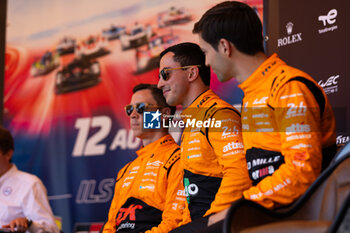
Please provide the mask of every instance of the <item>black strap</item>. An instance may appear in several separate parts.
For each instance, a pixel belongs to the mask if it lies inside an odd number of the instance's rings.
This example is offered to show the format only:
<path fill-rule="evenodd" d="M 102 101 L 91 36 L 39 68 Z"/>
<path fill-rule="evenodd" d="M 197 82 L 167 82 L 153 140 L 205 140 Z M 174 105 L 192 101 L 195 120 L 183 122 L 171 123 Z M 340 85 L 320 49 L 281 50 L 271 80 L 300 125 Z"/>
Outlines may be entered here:
<path fill-rule="evenodd" d="M 330 164 L 334 157 L 337 152 L 337 146 L 338 145 L 334 144 L 326 148 L 323 148 L 322 151 L 322 169 L 321 171 L 325 170 Z"/>
<path fill-rule="evenodd" d="M 301 82 L 307 86 L 310 91 L 314 96 L 319 106 L 320 110 L 320 114 L 321 118 L 322 118 L 325 108 L 325 103 L 326 101 L 322 91 L 321 90 L 319 86 L 318 86 L 313 82 L 303 77 L 297 77 L 290 79 L 288 82 L 295 80 Z"/>
<path fill-rule="evenodd" d="M 173 156 L 176 152 L 180 150 L 180 148 L 176 148 L 169 157 L 165 164 L 164 165 L 163 167 L 166 171 L 167 169 L 167 179 L 168 177 L 168 176 L 172 167 L 180 158 L 180 156 L 177 156 L 173 157 Z M 169 167 L 167 167 L 168 163 L 171 163 Z"/>
<path fill-rule="evenodd" d="M 205 119 L 209 118 L 207 115 L 209 111 L 217 105 L 217 102 L 216 102 L 210 106 L 206 111 L 204 115 L 204 119 L 202 120 L 207 120 Z"/>
<path fill-rule="evenodd" d="M 211 119 L 214 115 L 214 114 L 218 112 L 218 111 L 225 110 L 230 110 L 234 112 L 240 117 L 241 117 L 241 116 L 240 112 L 235 109 L 236 108 L 225 107 L 223 108 L 221 108 L 214 112 L 210 117 Z M 211 147 L 213 148 L 213 146 L 212 146 L 210 141 L 208 137 L 209 133 L 209 128 L 205 128 L 205 132 L 200 131 L 201 133 L 205 135 L 208 142 Z"/>
<path fill-rule="evenodd" d="M 131 164 L 133 161 L 131 162 L 129 162 L 126 166 L 122 174 L 119 178 L 119 180 L 117 177 L 116 182 L 117 182 L 123 177 L 128 168 Z"/>

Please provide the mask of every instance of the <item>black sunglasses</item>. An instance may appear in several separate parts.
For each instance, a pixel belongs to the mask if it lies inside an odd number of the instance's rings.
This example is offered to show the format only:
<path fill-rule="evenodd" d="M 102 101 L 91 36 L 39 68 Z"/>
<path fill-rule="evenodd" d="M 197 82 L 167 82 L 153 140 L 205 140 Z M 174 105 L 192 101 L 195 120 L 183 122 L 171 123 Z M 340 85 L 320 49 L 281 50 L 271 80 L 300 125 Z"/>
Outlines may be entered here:
<path fill-rule="evenodd" d="M 190 66 L 186 66 L 174 68 L 166 68 L 162 69 L 159 73 L 159 79 L 163 79 L 164 81 L 168 81 L 170 79 L 170 75 L 169 75 L 168 71 L 173 70 L 175 70 L 180 69 L 185 70 L 192 67 L 200 67 L 200 65 L 188 65 Z"/>
<path fill-rule="evenodd" d="M 142 114 L 143 114 L 144 111 L 150 106 L 157 107 L 161 107 L 159 106 L 154 104 L 150 104 L 141 102 L 142 103 L 137 103 L 133 105 L 129 105 L 125 106 L 125 110 L 127 115 L 130 116 L 134 110 L 135 108 L 137 112 L 137 113 Z"/>

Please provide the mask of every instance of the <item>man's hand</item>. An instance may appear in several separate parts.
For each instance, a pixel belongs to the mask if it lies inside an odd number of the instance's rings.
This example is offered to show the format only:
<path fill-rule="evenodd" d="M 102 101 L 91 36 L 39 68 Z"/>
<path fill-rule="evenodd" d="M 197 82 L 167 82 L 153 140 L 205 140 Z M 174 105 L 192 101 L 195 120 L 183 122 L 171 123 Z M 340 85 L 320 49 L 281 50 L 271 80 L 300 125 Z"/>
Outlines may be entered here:
<path fill-rule="evenodd" d="M 11 231 L 14 232 L 25 232 L 28 228 L 28 220 L 25 218 L 17 218 L 13 220 L 7 225 L 4 225 L 1 227 L 6 228 L 11 228 Z"/>
<path fill-rule="evenodd" d="M 212 226 L 211 225 L 216 223 L 222 220 L 226 217 L 227 211 L 228 213 L 229 208 L 228 208 L 224 210 L 215 214 L 210 216 L 208 222 L 208 226 Z"/>

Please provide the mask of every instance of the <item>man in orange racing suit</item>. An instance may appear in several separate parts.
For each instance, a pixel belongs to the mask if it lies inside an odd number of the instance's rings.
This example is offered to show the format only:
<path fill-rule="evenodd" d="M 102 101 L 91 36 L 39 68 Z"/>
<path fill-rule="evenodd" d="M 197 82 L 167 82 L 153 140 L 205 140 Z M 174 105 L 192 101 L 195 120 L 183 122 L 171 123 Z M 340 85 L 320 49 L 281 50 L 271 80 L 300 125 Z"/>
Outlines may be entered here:
<path fill-rule="evenodd" d="M 268 58 L 264 53 L 262 39 L 262 25 L 255 11 L 244 3 L 232 1 L 220 3 L 206 12 L 194 27 L 193 32 L 198 33 L 200 46 L 206 54 L 206 64 L 210 65 L 217 75 L 219 80 L 223 82 L 235 77 L 241 83 L 239 87 L 243 90 L 244 94 L 242 106 L 242 124 L 244 148 L 250 177 L 253 182 L 253 186 L 244 192 L 244 198 L 254 201 L 267 208 L 273 208 L 291 203 L 301 196 L 317 177 L 320 173 L 322 167 L 326 167 L 336 151 L 335 140 L 335 121 L 332 109 L 322 88 L 307 74 L 299 70 L 286 65 L 275 53 Z M 213 222 L 220 220 L 225 215 L 212 216 Z"/>
<path fill-rule="evenodd" d="M 210 76 L 210 68 L 205 65 L 205 56 L 198 45 L 191 43 L 182 43 L 168 48 L 161 53 L 160 68 L 160 78 L 157 86 L 162 89 L 168 104 L 175 106 L 180 104 L 185 109 L 182 113 L 183 126 L 185 126 L 181 142 L 181 160 L 184 170 L 184 183 L 187 196 L 187 206 L 182 224 L 193 221 L 171 232 L 192 232 L 206 227 L 209 216 L 227 208 L 236 200 L 242 197 L 242 192 L 251 186 L 244 155 L 241 133 L 240 115 L 238 111 L 220 98 L 209 88 Z"/>
<path fill-rule="evenodd" d="M 145 111 L 151 111 L 150 118 L 157 117 L 151 122 L 160 124 L 160 114 L 170 115 L 176 109 L 167 105 L 161 91 L 156 85 L 144 84 L 138 84 L 133 90 L 133 94 L 130 105 L 125 107 L 127 115 L 129 115 L 131 128 L 136 136 L 142 140 L 143 147 L 137 151 L 138 157 L 133 161 L 129 163 L 119 171 L 115 186 L 115 192 L 110 209 L 107 222 L 104 227 L 103 232 L 129 232 L 166 233 L 178 226 L 182 218 L 182 213 L 184 208 L 185 196 L 182 181 L 182 170 L 180 162 L 180 149 L 166 129 L 143 129 L 143 115 Z"/>

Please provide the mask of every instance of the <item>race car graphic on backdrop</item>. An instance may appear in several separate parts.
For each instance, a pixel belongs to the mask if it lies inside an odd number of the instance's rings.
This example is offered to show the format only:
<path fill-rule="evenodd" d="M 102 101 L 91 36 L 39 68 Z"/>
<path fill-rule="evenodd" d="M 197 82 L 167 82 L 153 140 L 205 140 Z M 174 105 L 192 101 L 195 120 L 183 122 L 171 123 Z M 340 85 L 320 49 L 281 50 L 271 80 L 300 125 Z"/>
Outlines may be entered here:
<path fill-rule="evenodd" d="M 147 44 L 148 40 L 152 35 L 153 34 L 152 29 L 153 28 L 149 25 L 145 26 L 140 24 L 136 22 L 134 26 L 130 29 L 130 31 L 120 36 L 120 39 L 122 50 L 128 50 L 126 49 L 136 48 L 145 44 Z"/>
<path fill-rule="evenodd" d="M 106 29 L 105 28 L 102 32 L 102 35 L 109 40 L 119 39 L 121 35 L 123 35 L 125 32 L 125 27 L 123 26 L 117 26 L 111 25 L 110 28 Z"/>
<path fill-rule="evenodd" d="M 175 36 L 171 33 L 172 34 L 167 34 L 158 36 L 158 35 L 152 37 L 147 45 L 140 47 L 136 49 L 136 69 L 137 69 L 135 74 L 139 74 L 153 69 L 157 68 L 159 64 L 159 56 L 162 51 L 171 46 L 179 42 L 179 37 Z"/>
<path fill-rule="evenodd" d="M 15 138 L 16 148 L 13 160 L 19 169 L 33 173 L 39 177 L 45 184 L 54 215 L 62 217 L 62 232 L 69 233 L 75 230 L 89 232 L 98 231 L 102 225 L 94 225 L 106 221 L 111 199 L 110 195 L 117 172 L 136 156 L 135 152 L 141 145 L 140 140 L 136 138 L 129 126 L 130 119 L 125 113 L 124 106 L 130 103 L 133 87 L 140 83 L 149 83 L 156 84 L 158 80 L 158 64 L 160 51 L 180 42 L 197 42 L 198 38 L 192 34 L 193 25 L 206 10 L 222 1 L 214 0 L 191 1 L 181 0 L 174 1 L 166 0 L 149 1 L 145 0 L 123 1 L 102 0 L 98 1 L 57 0 L 47 1 L 42 7 L 37 0 L 18 4 L 19 0 L 8 1 L 8 24 L 6 34 L 4 104 L 4 126 L 10 129 Z M 211 87 L 222 98 L 232 104 L 241 103 L 242 94 L 234 80 L 221 84 L 212 72 Z M 246 0 L 247 3 L 256 5 L 260 15 L 262 15 L 262 0 Z M 175 138 L 179 142 L 180 132 L 176 132 Z M 80 223 L 87 226 L 80 228 Z"/>
<path fill-rule="evenodd" d="M 77 58 L 80 58 L 84 56 L 88 57 L 90 59 L 96 58 L 102 56 L 109 54 L 110 52 L 107 48 L 108 44 L 108 40 L 103 36 L 99 35 L 95 36 L 94 35 L 90 35 L 90 36 L 76 45 L 74 53 Z"/>
<path fill-rule="evenodd" d="M 100 74 L 101 74 L 99 62 L 95 60 L 93 61 L 83 57 L 80 59 L 75 59 L 61 70 L 57 72 L 56 77 L 56 83 L 55 90 L 56 94 L 60 94 L 69 92 L 89 87 L 96 85 L 100 82 Z"/>
<path fill-rule="evenodd" d="M 42 57 L 38 60 L 33 63 L 30 70 L 30 73 L 33 77 L 45 75 L 49 73 L 55 69 L 60 65 L 59 55 L 57 53 L 53 54 L 49 51 L 46 51 Z"/>
<path fill-rule="evenodd" d="M 68 54 L 74 53 L 75 46 L 76 44 L 76 40 L 70 37 L 69 37 L 66 36 L 61 39 L 56 47 L 56 51 L 60 56 Z"/>
<path fill-rule="evenodd" d="M 179 8 L 172 6 L 169 10 L 162 12 L 158 14 L 158 27 L 160 28 L 173 25 L 178 24 L 186 23 L 192 20 L 192 18 L 191 14 L 188 10 L 183 7 Z"/>

